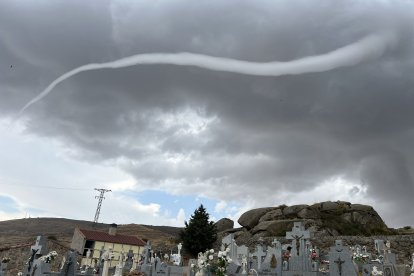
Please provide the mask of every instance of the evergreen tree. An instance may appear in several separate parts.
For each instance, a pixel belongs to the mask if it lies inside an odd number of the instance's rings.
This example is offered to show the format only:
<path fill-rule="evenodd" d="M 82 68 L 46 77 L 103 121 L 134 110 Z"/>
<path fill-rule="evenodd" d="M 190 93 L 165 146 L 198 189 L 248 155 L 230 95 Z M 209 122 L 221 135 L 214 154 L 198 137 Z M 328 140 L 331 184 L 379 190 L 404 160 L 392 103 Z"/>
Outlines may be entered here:
<path fill-rule="evenodd" d="M 199 208 L 195 210 L 194 214 L 190 218 L 189 222 L 185 221 L 185 227 L 180 233 L 180 239 L 182 240 L 184 249 L 195 258 L 199 253 L 211 248 L 217 238 L 217 231 L 216 226 L 213 221 L 209 221 L 209 215 L 206 210 L 201 203 Z"/>

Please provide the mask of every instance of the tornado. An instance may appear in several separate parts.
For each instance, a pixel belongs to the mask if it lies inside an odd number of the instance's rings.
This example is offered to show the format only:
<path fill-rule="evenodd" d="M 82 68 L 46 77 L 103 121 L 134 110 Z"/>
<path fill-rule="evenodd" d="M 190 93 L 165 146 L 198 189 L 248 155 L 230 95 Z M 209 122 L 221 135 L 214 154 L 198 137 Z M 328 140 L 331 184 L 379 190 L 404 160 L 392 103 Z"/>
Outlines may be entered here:
<path fill-rule="evenodd" d="M 253 62 L 228 58 L 211 56 L 186 52 L 178 53 L 155 53 L 139 54 L 122 58 L 114 61 L 101 63 L 93 63 L 84 65 L 76 68 L 62 75 L 49 84 L 43 91 L 24 105 L 19 112 L 19 116 L 28 108 L 48 95 L 57 85 L 73 76 L 86 71 L 105 69 L 114 69 L 139 65 L 164 64 L 183 66 L 193 66 L 209 70 L 228 72 L 239 74 L 262 76 L 271 76 L 276 77 L 286 75 L 295 75 L 329 71 L 337 68 L 357 65 L 357 64 L 380 57 L 390 48 L 395 45 L 397 39 L 393 32 L 377 32 L 369 35 L 353 43 L 324 54 L 313 56 L 309 56 L 291 61 L 281 62 L 276 61 L 268 62 Z"/>

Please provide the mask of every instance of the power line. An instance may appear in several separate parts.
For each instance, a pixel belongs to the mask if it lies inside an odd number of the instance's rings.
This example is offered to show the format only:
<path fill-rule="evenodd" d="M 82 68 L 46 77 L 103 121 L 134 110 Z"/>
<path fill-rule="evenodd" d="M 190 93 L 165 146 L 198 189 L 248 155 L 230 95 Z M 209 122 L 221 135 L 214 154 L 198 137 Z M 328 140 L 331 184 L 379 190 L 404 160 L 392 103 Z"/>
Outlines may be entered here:
<path fill-rule="evenodd" d="M 103 199 L 105 198 L 104 195 L 105 192 L 111 192 L 111 190 L 105 189 L 100 189 L 96 188 L 94 189 L 100 192 L 100 194 L 99 196 L 95 196 L 95 198 L 98 198 L 98 204 L 95 215 L 94 219 L 94 223 L 95 225 L 98 221 L 100 213 L 100 211 Z"/>

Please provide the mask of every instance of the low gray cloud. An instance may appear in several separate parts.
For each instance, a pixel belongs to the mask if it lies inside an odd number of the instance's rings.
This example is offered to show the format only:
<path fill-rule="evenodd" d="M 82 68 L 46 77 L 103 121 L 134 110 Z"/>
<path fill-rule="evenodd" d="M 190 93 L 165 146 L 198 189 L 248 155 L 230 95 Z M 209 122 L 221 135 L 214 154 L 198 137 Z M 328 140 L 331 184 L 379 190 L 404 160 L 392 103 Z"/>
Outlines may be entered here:
<path fill-rule="evenodd" d="M 106 62 L 136 54 L 160 52 L 189 52 L 257 62 L 288 61 L 314 55 L 321 55 L 353 43 L 370 34 L 392 30 L 399 41 L 382 54 L 353 66 L 293 76 L 268 77 L 239 75 L 231 72 L 216 72 L 194 67 L 179 67 L 171 65 L 151 65 L 84 72 L 59 84 L 52 93 L 26 110 L 20 119 L 25 122 L 27 132 L 59 139 L 76 152 L 74 157 L 90 162 L 112 162 L 133 176 L 140 184 L 174 193 L 201 194 L 220 200 L 253 200 L 256 206 L 285 203 L 277 202 L 281 193 L 306 191 L 311 195 L 315 188 L 335 177 L 340 177 L 353 184 L 351 195 L 366 189 L 367 202 L 374 202 L 388 224 L 403 225 L 412 221 L 414 215 L 394 216 L 411 208 L 410 199 L 414 195 L 412 146 L 413 120 L 413 81 L 410 75 L 414 66 L 412 29 L 413 5 L 404 1 L 392 3 L 344 1 L 340 4 L 327 1 L 280 1 L 276 3 L 264 1 L 220 1 L 192 2 L 186 1 L 150 2 L 107 1 L 97 6 L 79 1 L 58 4 L 46 1 L 41 5 L 27 4 L 17 5 L 12 0 L 0 3 L 0 35 L 6 38 L 0 44 L 2 63 L 0 69 L 0 116 L 13 117 L 29 101 L 60 75 L 84 64 Z M 345 192 L 332 200 L 343 199 Z"/>

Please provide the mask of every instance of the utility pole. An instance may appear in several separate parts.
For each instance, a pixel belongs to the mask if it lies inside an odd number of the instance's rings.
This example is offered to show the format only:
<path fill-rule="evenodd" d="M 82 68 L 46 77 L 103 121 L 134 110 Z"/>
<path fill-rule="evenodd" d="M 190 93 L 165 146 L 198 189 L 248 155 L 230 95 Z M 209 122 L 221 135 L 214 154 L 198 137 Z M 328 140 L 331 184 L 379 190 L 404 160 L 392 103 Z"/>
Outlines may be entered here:
<path fill-rule="evenodd" d="M 95 225 L 98 221 L 100 213 L 100 211 L 103 199 L 105 198 L 104 195 L 105 192 L 111 192 L 111 190 L 105 189 L 100 189 L 96 188 L 94 189 L 100 192 L 100 195 L 94 197 L 98 199 L 98 204 L 95 215 L 94 219 L 94 223 Z"/>

